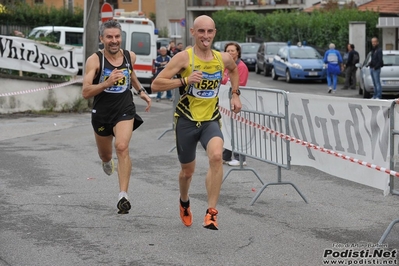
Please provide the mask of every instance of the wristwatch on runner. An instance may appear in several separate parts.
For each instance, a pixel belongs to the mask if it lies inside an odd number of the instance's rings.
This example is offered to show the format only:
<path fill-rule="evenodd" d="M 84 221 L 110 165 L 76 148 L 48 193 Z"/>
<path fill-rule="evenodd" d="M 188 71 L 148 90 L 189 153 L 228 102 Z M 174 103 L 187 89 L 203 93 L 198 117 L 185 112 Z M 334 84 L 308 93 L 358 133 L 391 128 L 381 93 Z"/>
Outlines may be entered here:
<path fill-rule="evenodd" d="M 237 94 L 239 96 L 241 93 L 239 89 L 235 90 L 232 90 L 232 94 Z"/>
<path fill-rule="evenodd" d="M 138 92 L 138 96 L 139 94 L 140 96 L 143 91 L 146 95 L 147 93 L 147 91 L 142 87 L 138 90 L 137 94 Z"/>

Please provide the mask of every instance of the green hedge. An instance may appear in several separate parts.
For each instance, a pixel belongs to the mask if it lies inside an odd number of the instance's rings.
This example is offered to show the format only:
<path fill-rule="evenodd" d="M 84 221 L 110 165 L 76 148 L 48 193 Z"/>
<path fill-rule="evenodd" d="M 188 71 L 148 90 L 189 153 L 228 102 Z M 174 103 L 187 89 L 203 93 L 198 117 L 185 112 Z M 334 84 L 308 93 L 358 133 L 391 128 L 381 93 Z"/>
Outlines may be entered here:
<path fill-rule="evenodd" d="M 254 36 L 265 41 L 290 41 L 293 43 L 305 41 L 309 44 L 321 47 L 328 47 L 328 44 L 332 42 L 338 47 L 345 47 L 348 42 L 349 34 L 349 22 L 354 21 L 364 21 L 366 24 L 366 36 L 370 37 L 379 35 L 379 31 L 376 27 L 378 21 L 379 13 L 368 11 L 359 11 L 354 8 L 344 8 L 330 11 L 321 10 L 308 13 L 297 11 L 290 12 L 286 11 L 276 11 L 266 15 L 253 12 L 239 12 L 235 10 L 224 10 L 215 12 L 212 16 L 217 26 L 217 33 L 215 41 L 222 40 L 234 40 L 240 42 L 244 42 L 247 36 Z"/>
<path fill-rule="evenodd" d="M 17 2 L 13 5 L 6 5 L 6 11 L 0 14 L 0 24 L 5 25 L 9 25 L 30 26 L 32 27 L 52 25 L 56 26 L 60 26 L 83 27 L 83 9 L 79 8 L 75 8 L 72 12 L 66 8 L 62 8 L 58 9 L 54 7 L 49 7 L 45 5 L 34 5 L 32 6 L 26 3 L 21 2 Z"/>
<path fill-rule="evenodd" d="M 25 3 L 17 2 L 13 5 L 6 5 L 5 12 L 0 12 L 0 25 L 4 25 L 5 32 L 0 32 L 0 34 L 13 34 L 13 30 L 19 30 L 25 35 L 29 33 L 30 29 L 40 26 L 47 26 L 49 25 L 60 26 L 83 27 L 83 10 L 78 8 L 72 11 L 65 8 L 57 9 L 53 7 L 48 7 L 44 5 L 35 5 L 31 6 Z M 44 79 L 44 78 L 59 81 L 70 80 L 71 77 L 67 76 L 52 75 L 51 78 L 44 74 L 26 72 L 22 72 L 24 77 L 30 77 Z M 20 76 L 20 71 L 5 69 L 0 69 L 0 74 L 3 74 L 13 76 Z M 45 41 L 52 42 L 51 37 L 44 37 L 40 40 Z M 49 45 L 51 47 L 60 49 L 60 47 Z"/>

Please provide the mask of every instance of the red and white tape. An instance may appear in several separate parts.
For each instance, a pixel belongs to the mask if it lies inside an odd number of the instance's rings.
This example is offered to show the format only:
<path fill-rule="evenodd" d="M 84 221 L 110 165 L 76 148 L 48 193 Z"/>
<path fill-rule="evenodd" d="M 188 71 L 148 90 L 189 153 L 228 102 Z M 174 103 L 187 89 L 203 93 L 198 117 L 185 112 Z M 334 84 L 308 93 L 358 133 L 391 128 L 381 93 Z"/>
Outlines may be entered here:
<path fill-rule="evenodd" d="M 395 171 L 370 163 L 339 153 L 335 151 L 324 148 L 302 140 L 296 138 L 274 130 L 249 120 L 223 107 L 219 106 L 219 110 L 224 114 L 230 117 L 239 122 L 261 130 L 262 131 L 275 135 L 279 137 L 304 146 L 329 154 L 333 155 L 335 156 L 367 167 L 373 169 L 383 172 L 396 177 L 399 177 L 399 173 Z"/>
<path fill-rule="evenodd" d="M 31 89 L 20 91 L 12 92 L 0 93 L 0 97 L 4 97 L 18 95 L 27 94 L 36 92 L 41 91 L 62 87 L 79 82 L 83 82 L 83 78 L 79 78 L 63 83 L 61 83 L 45 87 L 33 89 Z"/>

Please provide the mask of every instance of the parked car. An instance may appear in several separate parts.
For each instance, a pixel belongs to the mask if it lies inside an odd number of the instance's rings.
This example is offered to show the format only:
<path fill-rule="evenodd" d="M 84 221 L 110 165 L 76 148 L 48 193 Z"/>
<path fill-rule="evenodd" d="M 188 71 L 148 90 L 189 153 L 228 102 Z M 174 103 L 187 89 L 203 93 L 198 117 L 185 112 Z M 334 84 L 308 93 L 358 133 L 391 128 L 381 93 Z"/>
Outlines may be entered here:
<path fill-rule="evenodd" d="M 83 71 L 83 39 L 84 27 L 77 27 L 55 26 L 41 26 L 33 29 L 31 31 L 28 35 L 28 39 L 35 39 L 39 40 L 43 37 L 49 38 L 53 42 L 59 44 L 63 49 L 68 50 L 73 46 L 77 63 L 78 63 L 79 71 Z"/>
<path fill-rule="evenodd" d="M 381 69 L 380 79 L 381 83 L 382 91 L 384 94 L 391 93 L 399 94 L 399 51 L 383 50 L 383 57 L 384 65 Z M 371 51 L 366 57 L 363 63 L 356 64 L 359 68 L 359 94 L 363 94 L 363 98 L 370 98 L 374 91 L 374 87 L 370 73 L 370 69 L 367 65 L 371 60 Z"/>
<path fill-rule="evenodd" d="M 213 43 L 212 47 L 214 50 L 221 51 L 223 52 L 226 44 L 232 42 L 236 42 L 234 41 L 230 41 L 226 40 L 228 41 L 217 41 Z"/>
<path fill-rule="evenodd" d="M 283 47 L 287 45 L 287 43 L 281 42 L 262 42 L 259 47 L 256 55 L 256 59 L 255 70 L 256 74 L 261 74 L 259 73 L 263 72 L 265 76 L 269 76 L 271 72 L 273 59 L 281 47 Z"/>
<path fill-rule="evenodd" d="M 301 79 L 304 80 L 315 80 L 326 81 L 326 69 L 323 62 L 323 58 L 317 50 L 310 46 L 302 45 L 299 42 L 298 45 L 287 45 L 281 48 L 280 49 L 277 54 L 274 58 L 271 73 L 273 80 L 277 80 L 279 76 L 285 77 L 286 82 L 290 82 Z"/>
<path fill-rule="evenodd" d="M 255 70 L 256 62 L 256 56 L 260 43 L 254 43 L 250 42 L 252 43 L 239 43 L 239 44 L 241 48 L 241 58 L 242 60 L 246 65 L 249 71 L 253 71 Z"/>

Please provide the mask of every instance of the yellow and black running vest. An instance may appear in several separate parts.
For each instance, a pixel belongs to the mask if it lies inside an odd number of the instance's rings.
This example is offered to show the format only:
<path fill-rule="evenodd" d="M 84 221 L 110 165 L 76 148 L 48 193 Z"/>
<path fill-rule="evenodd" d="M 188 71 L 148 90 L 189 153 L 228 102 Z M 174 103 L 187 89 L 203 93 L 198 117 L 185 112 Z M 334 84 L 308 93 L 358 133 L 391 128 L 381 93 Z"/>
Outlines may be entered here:
<path fill-rule="evenodd" d="M 216 120 L 221 118 L 218 107 L 218 98 L 219 90 L 223 76 L 224 68 L 224 64 L 220 52 L 212 50 L 213 55 L 213 59 L 209 61 L 204 61 L 195 55 L 193 47 L 187 50 L 189 55 L 190 65 L 181 74 L 182 78 L 187 77 L 194 71 L 202 71 L 202 78 L 201 82 L 185 86 L 184 92 L 179 101 L 176 107 L 175 116 L 181 117 L 185 117 L 193 121 L 200 122 Z"/>

